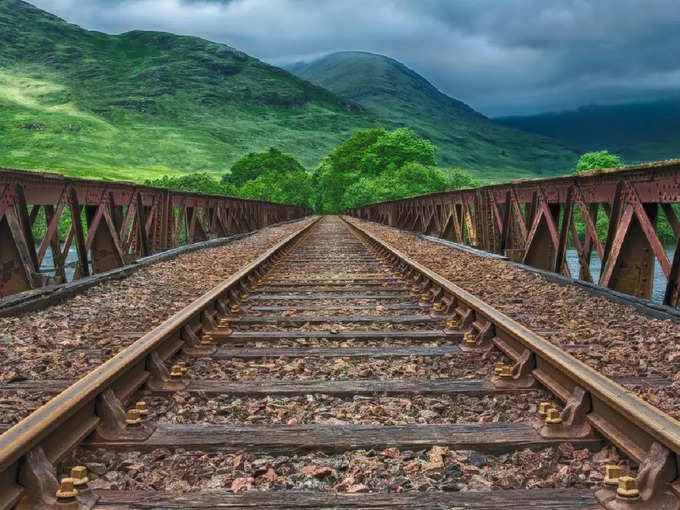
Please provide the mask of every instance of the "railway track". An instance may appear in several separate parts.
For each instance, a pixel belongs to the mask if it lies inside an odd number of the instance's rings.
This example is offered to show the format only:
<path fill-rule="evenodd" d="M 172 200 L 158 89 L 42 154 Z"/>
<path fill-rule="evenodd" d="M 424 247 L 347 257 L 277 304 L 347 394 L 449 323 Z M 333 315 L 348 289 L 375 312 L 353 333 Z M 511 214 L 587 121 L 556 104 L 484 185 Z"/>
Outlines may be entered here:
<path fill-rule="evenodd" d="M 290 236 L 242 270 L 80 380 L 15 384 L 27 391 L 55 393 L 54 399 L 0 436 L 0 508 L 390 508 L 678 508 L 676 480 L 680 424 L 552 344 L 359 228 L 336 217 L 325 217 Z M 595 478 L 565 480 L 559 477 L 570 462 L 595 462 L 593 455 L 613 444 L 635 466 L 628 474 L 626 462 L 611 462 L 604 485 Z M 527 458 L 542 465 L 526 465 Z"/>

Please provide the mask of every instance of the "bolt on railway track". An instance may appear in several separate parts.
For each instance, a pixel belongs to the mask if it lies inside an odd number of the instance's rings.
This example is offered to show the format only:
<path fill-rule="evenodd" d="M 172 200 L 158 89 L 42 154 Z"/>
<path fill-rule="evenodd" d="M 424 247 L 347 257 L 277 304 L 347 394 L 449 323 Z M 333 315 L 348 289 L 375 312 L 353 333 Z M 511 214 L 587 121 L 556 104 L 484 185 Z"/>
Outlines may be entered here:
<path fill-rule="evenodd" d="M 680 434 L 678 423 L 527 329 L 357 227 L 337 217 L 325 217 L 296 233 L 85 377 L 31 389 L 58 394 L 50 402 L 0 436 L 0 508 L 343 508 L 546 508 L 678 509 L 676 482 Z M 592 462 L 613 446 L 628 458 L 610 460 L 601 484 L 590 479 L 560 478 L 569 462 Z"/>

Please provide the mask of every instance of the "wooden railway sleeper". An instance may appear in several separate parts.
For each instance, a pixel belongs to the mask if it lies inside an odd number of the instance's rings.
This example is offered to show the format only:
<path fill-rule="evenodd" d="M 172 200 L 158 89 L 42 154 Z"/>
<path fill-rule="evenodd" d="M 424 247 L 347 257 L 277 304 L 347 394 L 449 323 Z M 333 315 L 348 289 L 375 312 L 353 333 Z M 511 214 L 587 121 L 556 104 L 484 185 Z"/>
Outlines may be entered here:
<path fill-rule="evenodd" d="M 609 482 L 618 482 L 616 488 L 606 487 L 596 492 L 596 498 L 605 509 L 612 510 L 680 510 L 680 502 L 677 478 L 678 474 L 677 462 L 675 456 L 670 450 L 655 441 L 639 466 L 637 477 L 633 478 L 629 477 L 620 477 Z"/>

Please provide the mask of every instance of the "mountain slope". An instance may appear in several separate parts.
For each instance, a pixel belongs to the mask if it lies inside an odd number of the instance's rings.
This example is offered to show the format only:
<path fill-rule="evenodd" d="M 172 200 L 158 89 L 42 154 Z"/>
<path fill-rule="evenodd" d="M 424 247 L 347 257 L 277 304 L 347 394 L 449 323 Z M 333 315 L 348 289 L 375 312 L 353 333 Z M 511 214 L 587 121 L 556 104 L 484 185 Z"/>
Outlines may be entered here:
<path fill-rule="evenodd" d="M 296 63 L 286 67 L 289 71 L 350 101 L 360 104 L 369 112 L 396 124 L 410 127 L 432 140 L 440 150 L 439 158 L 442 165 L 477 169 L 476 175 L 485 181 L 534 174 L 565 173 L 574 167 L 577 153 L 565 145 L 547 138 L 508 128 L 494 123 L 462 102 L 443 94 L 421 76 L 395 60 L 384 56 L 362 52 L 339 52 L 309 63 Z"/>
<path fill-rule="evenodd" d="M 611 105 L 597 105 L 582 107 L 577 110 L 551 113 L 522 117 L 503 117 L 495 120 L 508 126 L 554 137 L 578 147 L 585 151 L 606 149 L 621 156 L 628 163 L 668 159 L 680 157 L 680 97 L 654 101 Z"/>
<path fill-rule="evenodd" d="M 84 30 L 19 0 L 0 0 L 0 166 L 54 170 L 85 176 L 140 179 L 173 171 L 224 171 L 234 160 L 246 153 L 274 146 L 293 154 L 310 167 L 359 128 L 375 126 L 377 120 L 362 109 L 279 68 L 264 63 L 230 47 L 196 38 L 163 33 L 135 31 L 116 36 Z"/>

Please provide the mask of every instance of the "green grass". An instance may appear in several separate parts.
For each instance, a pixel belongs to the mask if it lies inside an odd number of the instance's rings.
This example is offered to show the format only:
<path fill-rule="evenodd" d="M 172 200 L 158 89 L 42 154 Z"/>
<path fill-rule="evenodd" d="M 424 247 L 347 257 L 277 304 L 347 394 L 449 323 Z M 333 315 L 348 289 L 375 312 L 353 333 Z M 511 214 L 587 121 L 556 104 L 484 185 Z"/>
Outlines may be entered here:
<path fill-rule="evenodd" d="M 434 142 L 438 149 L 438 163 L 443 166 L 453 166 L 468 169 L 481 182 L 496 182 L 512 178 L 544 176 L 567 173 L 574 167 L 578 154 L 567 145 L 545 137 L 508 128 L 492 122 L 465 104 L 440 92 L 422 77 L 402 64 L 388 57 L 364 52 L 339 52 L 307 64 L 301 63 L 289 66 L 290 70 L 299 76 L 325 88 L 345 99 L 360 104 L 370 113 L 400 126 L 407 126 Z"/>
<path fill-rule="evenodd" d="M 212 43 L 198 38 L 151 32 L 132 32 L 116 36 L 83 30 L 18 0 L 0 0 L 0 165 L 61 172 L 76 176 L 142 180 L 167 174 L 201 172 L 224 173 L 241 155 L 275 146 L 294 155 L 307 166 L 315 166 L 324 155 L 359 129 L 381 124 L 379 119 L 354 107 L 331 93 L 225 45 Z"/>
<path fill-rule="evenodd" d="M 250 152 L 261 152 L 272 146 L 292 155 L 308 168 L 315 168 L 323 157 L 361 128 L 409 126 L 438 146 L 438 165 L 466 168 L 482 183 L 568 172 L 574 165 L 577 154 L 552 140 L 495 125 L 462 103 L 439 93 L 424 79 L 393 60 L 366 54 L 349 54 L 323 70 L 327 77 L 321 81 L 330 91 L 260 61 L 230 47 L 196 38 L 165 33 L 135 31 L 115 36 L 81 29 L 19 0 L 0 0 L 0 166 L 59 172 L 73 176 L 142 181 L 168 174 L 177 175 L 199 172 L 223 175 L 238 158 Z"/>

